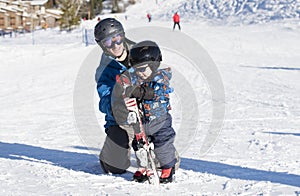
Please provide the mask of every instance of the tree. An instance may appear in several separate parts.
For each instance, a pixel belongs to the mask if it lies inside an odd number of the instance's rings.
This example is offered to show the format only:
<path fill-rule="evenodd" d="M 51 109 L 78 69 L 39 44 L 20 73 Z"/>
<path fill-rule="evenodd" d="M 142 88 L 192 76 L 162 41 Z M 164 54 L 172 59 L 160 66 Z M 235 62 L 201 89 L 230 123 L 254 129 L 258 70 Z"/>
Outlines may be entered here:
<path fill-rule="evenodd" d="M 101 14 L 103 8 L 102 5 L 102 0 L 83 0 L 81 4 L 81 7 L 79 11 L 79 15 L 83 18 L 84 17 L 88 19 L 92 19 L 96 17 L 94 16 Z"/>
<path fill-rule="evenodd" d="M 94 2 L 94 10 L 95 8 L 94 14 L 97 15 L 101 13 L 103 8 L 102 4 L 102 0 L 93 0 Z"/>
<path fill-rule="evenodd" d="M 47 4 L 46 2 L 46 6 L 47 10 L 49 8 L 57 8 L 58 6 L 57 1 L 55 0 L 48 0 Z"/>
<path fill-rule="evenodd" d="M 120 9 L 118 4 L 118 0 L 112 0 L 112 13 L 119 13 L 120 11 Z"/>
<path fill-rule="evenodd" d="M 78 13 L 81 5 L 79 0 L 59 0 L 59 7 L 63 13 L 61 20 L 61 24 L 60 25 L 61 29 L 65 29 L 70 30 L 75 26 L 79 24 L 80 20 Z"/>

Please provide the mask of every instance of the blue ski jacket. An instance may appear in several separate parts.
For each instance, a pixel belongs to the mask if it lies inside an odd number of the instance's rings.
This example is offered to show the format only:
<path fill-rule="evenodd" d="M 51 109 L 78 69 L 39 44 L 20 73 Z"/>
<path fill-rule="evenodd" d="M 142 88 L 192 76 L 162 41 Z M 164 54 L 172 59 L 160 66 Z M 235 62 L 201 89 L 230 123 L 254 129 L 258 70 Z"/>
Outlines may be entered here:
<path fill-rule="evenodd" d="M 97 90 L 100 98 L 99 105 L 99 110 L 103 113 L 105 114 L 105 118 L 106 124 L 103 126 L 106 128 L 111 127 L 109 126 L 117 125 L 116 121 L 112 113 L 111 101 L 111 97 L 114 86 L 116 82 L 116 75 L 118 75 L 124 72 L 124 71 L 128 69 L 122 64 L 117 61 L 111 57 L 107 56 L 104 54 L 102 54 L 100 64 L 96 71 L 95 79 L 97 83 Z"/>
<path fill-rule="evenodd" d="M 156 71 L 152 77 L 152 81 L 144 81 L 139 78 L 136 74 L 135 71 L 135 67 L 134 69 L 133 67 L 128 70 L 131 76 L 131 79 L 132 85 L 136 85 L 138 86 L 140 85 L 152 87 L 154 90 L 154 99 L 150 100 L 143 100 L 143 107 L 144 117 L 147 123 L 155 119 L 160 118 L 166 115 L 171 108 L 169 101 L 169 94 L 173 92 L 173 87 L 172 89 L 169 85 L 169 81 L 170 81 L 172 77 L 172 73 L 170 68 L 160 69 Z"/>

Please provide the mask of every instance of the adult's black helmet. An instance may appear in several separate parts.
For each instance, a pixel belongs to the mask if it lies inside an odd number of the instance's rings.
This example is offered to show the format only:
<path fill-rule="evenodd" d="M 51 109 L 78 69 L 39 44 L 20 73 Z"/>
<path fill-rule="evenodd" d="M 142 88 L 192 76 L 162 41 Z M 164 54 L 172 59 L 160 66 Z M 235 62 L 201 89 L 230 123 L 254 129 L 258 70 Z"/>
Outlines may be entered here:
<path fill-rule="evenodd" d="M 106 38 L 115 34 L 116 34 L 120 33 L 125 34 L 124 29 L 121 23 L 115 19 L 113 18 L 106 18 L 97 23 L 94 29 L 94 33 L 95 41 L 102 47 L 101 41 Z"/>
<path fill-rule="evenodd" d="M 141 64 L 150 63 L 152 66 L 152 68 L 157 69 L 160 64 L 160 61 L 162 61 L 162 55 L 161 51 L 159 47 L 155 42 L 147 40 L 148 41 L 143 41 L 136 44 L 131 48 L 130 53 L 130 60 L 131 66 L 137 66 Z"/>

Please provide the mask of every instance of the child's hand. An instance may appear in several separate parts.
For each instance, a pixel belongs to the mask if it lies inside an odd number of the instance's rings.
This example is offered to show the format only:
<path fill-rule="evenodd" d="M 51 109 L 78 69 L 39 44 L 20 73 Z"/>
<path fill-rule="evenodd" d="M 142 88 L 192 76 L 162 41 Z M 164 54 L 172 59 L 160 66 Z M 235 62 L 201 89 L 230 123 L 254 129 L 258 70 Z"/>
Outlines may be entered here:
<path fill-rule="evenodd" d="M 127 87 L 125 91 L 125 95 L 128 97 L 132 97 L 136 98 L 140 100 L 146 99 L 147 100 L 153 99 L 154 97 L 154 89 L 152 87 L 146 86 L 140 85 L 142 86 L 131 86 Z"/>

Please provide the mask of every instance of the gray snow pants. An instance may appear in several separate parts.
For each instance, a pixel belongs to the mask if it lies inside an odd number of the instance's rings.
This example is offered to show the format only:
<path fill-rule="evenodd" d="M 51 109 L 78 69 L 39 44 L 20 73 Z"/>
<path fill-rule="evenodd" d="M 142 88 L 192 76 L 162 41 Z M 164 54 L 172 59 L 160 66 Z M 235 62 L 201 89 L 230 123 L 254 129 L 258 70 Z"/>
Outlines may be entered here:
<path fill-rule="evenodd" d="M 106 172 L 110 172 L 114 174 L 117 174 L 124 173 L 126 170 L 130 165 L 131 145 L 134 135 L 133 130 L 131 133 L 130 129 L 124 129 L 124 127 L 119 126 L 115 125 L 117 126 L 112 126 L 106 129 L 105 131 L 107 135 L 99 157 L 101 163 L 102 169 Z"/>
<path fill-rule="evenodd" d="M 174 144 L 175 137 L 176 133 L 172 127 L 172 118 L 171 116 L 168 112 L 165 116 L 161 116 L 160 118 L 155 119 L 144 125 L 145 127 L 145 131 L 147 136 L 151 136 L 153 144 L 154 144 L 154 152 L 156 156 L 156 158 L 159 162 L 162 169 L 166 168 L 170 168 L 174 166 L 176 164 L 178 157 L 176 158 L 177 153 Z"/>

